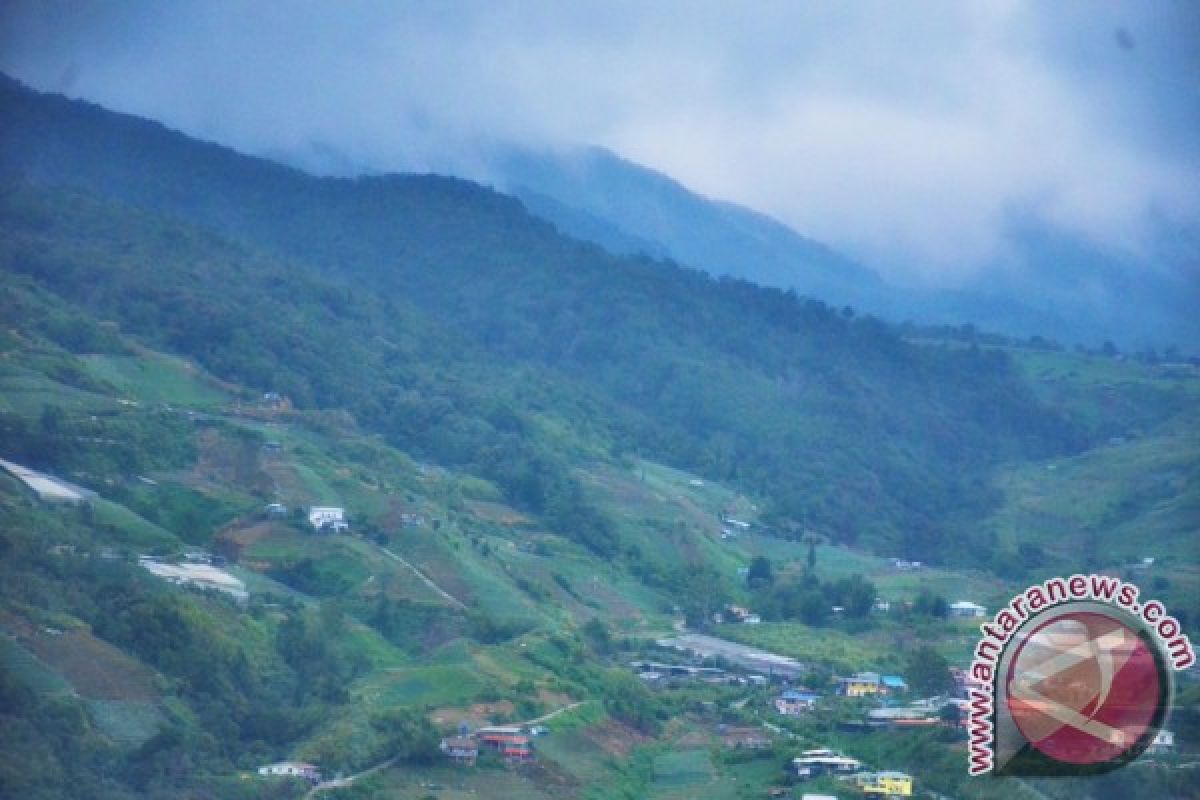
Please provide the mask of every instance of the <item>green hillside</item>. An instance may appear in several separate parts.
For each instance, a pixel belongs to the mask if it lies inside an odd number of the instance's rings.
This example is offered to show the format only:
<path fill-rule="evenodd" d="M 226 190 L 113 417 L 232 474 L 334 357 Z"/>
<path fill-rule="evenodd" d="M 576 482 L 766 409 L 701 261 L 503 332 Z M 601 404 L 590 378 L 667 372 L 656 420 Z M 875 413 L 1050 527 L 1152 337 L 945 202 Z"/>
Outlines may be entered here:
<path fill-rule="evenodd" d="M 772 523 L 786 532 L 806 525 L 837 541 L 882 546 L 925 560 L 970 558 L 975 549 L 942 546 L 974 535 L 971 520 L 997 502 L 988 485 L 998 463 L 1076 452 L 1093 439 L 1094 429 L 1036 398 L 1003 352 L 911 345 L 877 320 L 837 311 L 815 301 L 644 259 L 618 258 L 560 235 L 513 200 L 468 183 L 430 176 L 394 176 L 355 180 L 320 179 L 174 134 L 154 124 L 4 83 L 0 97 L 8 123 L 0 134 L 0 162 L 23 183 L 7 192 L 5 269 L 32 277 L 125 329 L 189 356 L 225 380 L 285 394 L 300 408 L 340 408 L 411 453 L 482 474 L 502 487 L 511 502 L 540 514 L 551 513 L 578 489 L 561 475 L 581 446 L 674 464 L 763 497 Z M 601 522 L 585 525 L 593 547 L 617 549 Z M 76 189 L 122 206 L 27 187 Z M 105 280 L 84 283 L 80 276 L 100 270 Z M 148 263 L 157 264 L 154 281 L 144 280 Z"/>
<path fill-rule="evenodd" d="M 316 762 L 327 776 L 359 776 L 329 797 L 757 798 L 789 782 L 789 758 L 807 747 L 838 746 L 877 769 L 905 769 L 923 791 L 973 798 L 956 730 L 856 733 L 867 703 L 828 696 L 811 716 L 785 720 L 771 709 L 775 691 L 723 656 L 704 663 L 729 669 L 734 681 L 638 678 L 629 663 L 694 661 L 658 640 L 700 631 L 798 659 L 807 685 L 829 696 L 835 676 L 860 669 L 926 676 L 910 698 L 943 690 L 947 664 L 964 665 L 978 632 L 974 621 L 947 618 L 946 603 L 966 599 L 994 607 L 1032 579 L 1083 567 L 1124 573 L 1166 601 L 1186 625 L 1199 618 L 1196 370 L 979 340 L 909 339 L 887 325 L 793 295 L 706 277 L 669 263 L 617 258 L 555 234 L 507 197 L 434 176 L 325 181 L 183 138 L 149 123 L 0 85 L 0 319 L 0 457 L 96 493 L 80 505 L 46 503 L 14 476 L 0 471 L 0 797 L 304 797 L 305 782 L 259 780 L 257 766 L 286 758 Z M 488 751 L 473 769 L 448 766 L 436 748 L 441 736 L 494 722 L 546 726 L 534 764 L 510 765 Z M 305 517 L 309 506 L 344 507 L 350 530 L 317 533 Z M 1176 721 L 1186 751 L 1195 740 L 1194 686 L 1183 686 Z M 1147 766 L 1139 781 L 1174 792 L 1179 772 Z M 763 749 L 729 745 L 730 731 L 770 733 Z M 1078 786 L 1038 785 L 1041 796 L 1067 799 Z M 204 574 L 223 591 L 166 579 Z M 1123 773 L 1100 788 L 1135 797 Z M 762 624 L 738 624 L 736 606 L 758 613 Z"/>

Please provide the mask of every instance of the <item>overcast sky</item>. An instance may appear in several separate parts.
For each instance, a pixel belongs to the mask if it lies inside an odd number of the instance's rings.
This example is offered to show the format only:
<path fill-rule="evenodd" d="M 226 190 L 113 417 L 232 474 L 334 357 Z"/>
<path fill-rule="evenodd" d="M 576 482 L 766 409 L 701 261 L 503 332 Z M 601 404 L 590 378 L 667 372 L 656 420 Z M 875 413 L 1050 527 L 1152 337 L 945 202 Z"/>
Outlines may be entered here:
<path fill-rule="evenodd" d="M 704 194 L 752 206 L 881 267 L 908 262 L 927 275 L 952 280 L 996 257 L 1006 214 L 1033 214 L 1113 247 L 1143 248 L 1151 220 L 1200 221 L 1200 4 L 1160 2 L 712 2 L 312 2 L 7 0 L 0 11 L 0 68 L 29 84 L 160 120 L 185 132 L 256 153 L 295 152 L 319 143 L 375 169 L 448 169 L 477 175 L 472 155 L 480 141 L 555 147 L 594 143 L 664 172 Z"/>

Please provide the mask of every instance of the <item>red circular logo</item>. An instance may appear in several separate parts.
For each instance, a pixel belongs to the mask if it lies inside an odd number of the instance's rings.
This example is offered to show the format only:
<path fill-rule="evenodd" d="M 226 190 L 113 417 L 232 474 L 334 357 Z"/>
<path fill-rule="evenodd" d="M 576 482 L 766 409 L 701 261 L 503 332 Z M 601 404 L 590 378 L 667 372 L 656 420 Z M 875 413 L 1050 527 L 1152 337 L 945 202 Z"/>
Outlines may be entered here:
<path fill-rule="evenodd" d="M 1153 734 L 1165 687 L 1160 664 L 1145 640 L 1127 624 L 1107 614 L 1089 611 L 1061 613 L 1022 638 L 1006 675 L 1007 701 L 1012 719 L 1025 739 L 1040 752 L 1058 762 L 1077 765 L 1095 765 L 1118 759 Z"/>

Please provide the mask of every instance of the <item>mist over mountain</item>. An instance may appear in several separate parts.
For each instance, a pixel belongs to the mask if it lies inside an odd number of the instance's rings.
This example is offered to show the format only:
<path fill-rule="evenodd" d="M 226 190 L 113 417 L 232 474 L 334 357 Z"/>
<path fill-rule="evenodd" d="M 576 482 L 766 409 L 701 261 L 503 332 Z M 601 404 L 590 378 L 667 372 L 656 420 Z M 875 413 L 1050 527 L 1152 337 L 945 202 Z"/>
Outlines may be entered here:
<path fill-rule="evenodd" d="M 903 282 L 884 279 L 877 270 L 750 208 L 700 195 L 669 176 L 632 162 L 604 148 L 586 147 L 537 150 L 510 145 L 480 144 L 468 156 L 447 152 L 435 170 L 488 184 L 519 198 L 529 210 L 571 236 L 596 243 L 616 254 L 645 254 L 764 285 L 792 289 L 839 307 L 847 306 L 894 321 L 931 325 L 967 325 L 1021 338 L 1035 336 L 1094 349 L 1106 340 L 1136 351 L 1178 348 L 1190 353 L 1200 352 L 1200 323 L 1192 312 L 1200 303 L 1200 239 L 1193 230 L 1159 219 L 1149 251 L 1123 251 L 1051 225 L 1033 213 L 1010 213 L 1002 228 L 1002 253 L 950 287 L 913 279 Z M 351 176 L 376 172 L 327 144 L 272 155 L 316 174 Z M 890 263 L 888 274 L 914 276 L 925 272 L 919 263 Z"/>
<path fill-rule="evenodd" d="M 1200 347 L 1200 326 L 1191 311 L 1200 303 L 1200 249 L 1195 236 L 1162 222 L 1153 252 L 1137 255 L 1118 252 L 1056 228 L 1031 215 L 1012 215 L 1004 230 L 1004 255 L 955 288 L 888 283 L 870 268 L 768 216 L 737 205 L 701 196 L 671 178 L 596 147 L 556 152 L 500 148 L 475 178 L 490 180 L 567 233 L 602 245 L 615 252 L 665 255 L 681 263 L 767 285 L 793 289 L 836 305 L 847 305 L 897 321 L 976 326 L 1018 337 L 1043 336 L 1068 344 L 1095 346 L 1108 339 L 1130 348 L 1177 346 L 1193 352 Z M 909 264 L 908 274 L 920 274 L 921 270 Z"/>

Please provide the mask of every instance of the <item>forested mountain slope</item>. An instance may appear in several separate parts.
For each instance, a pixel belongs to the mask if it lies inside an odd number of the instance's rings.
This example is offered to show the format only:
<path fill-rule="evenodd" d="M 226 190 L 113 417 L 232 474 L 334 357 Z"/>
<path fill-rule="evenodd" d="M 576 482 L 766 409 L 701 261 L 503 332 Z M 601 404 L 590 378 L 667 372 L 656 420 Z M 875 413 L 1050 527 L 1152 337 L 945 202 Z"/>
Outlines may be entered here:
<path fill-rule="evenodd" d="M 3 171 L 26 184 L 72 187 L 190 225 L 187 229 L 93 201 L 18 188 L 7 195 L 5 269 L 35 274 L 129 327 L 159 337 L 235 379 L 288 393 L 299 404 L 349 408 L 369 426 L 450 463 L 481 464 L 527 507 L 544 511 L 554 468 L 538 460 L 548 451 L 525 434 L 531 415 L 543 411 L 602 429 L 613 452 L 636 450 L 751 488 L 771 498 L 776 516 L 812 526 L 836 539 L 874 541 L 916 556 L 934 557 L 948 531 L 988 504 L 987 475 L 997 461 L 1079 448 L 1087 433 L 1036 401 L 1001 355 L 976 349 L 948 350 L 911 346 L 876 320 L 848 318 L 817 302 L 646 260 L 618 258 L 560 235 L 513 200 L 462 181 L 423 175 L 326 180 L 188 139 L 148 122 L 6 84 L 0 97 L 7 123 L 0 137 Z M 463 412 L 460 401 L 433 401 L 435 395 L 472 395 L 496 407 Z M 514 368 L 532 370 L 532 380 L 506 378 Z"/>

